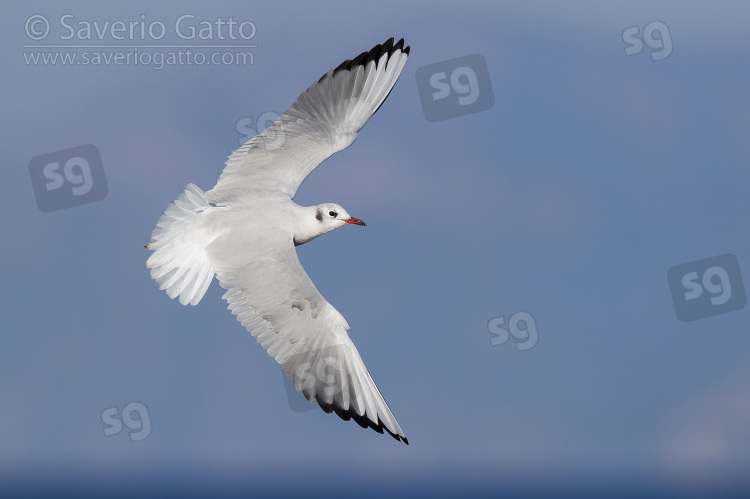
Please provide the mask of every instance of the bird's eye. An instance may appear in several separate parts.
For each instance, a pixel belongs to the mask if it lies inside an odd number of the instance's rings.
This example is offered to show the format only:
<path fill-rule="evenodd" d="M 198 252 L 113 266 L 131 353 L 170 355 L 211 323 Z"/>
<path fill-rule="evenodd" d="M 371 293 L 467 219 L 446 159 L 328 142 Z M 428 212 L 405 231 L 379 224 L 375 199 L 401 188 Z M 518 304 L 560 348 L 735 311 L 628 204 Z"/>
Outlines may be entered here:
<path fill-rule="evenodd" d="M 337 214 L 335 211 L 329 211 L 329 215 L 334 218 L 338 215 Z"/>

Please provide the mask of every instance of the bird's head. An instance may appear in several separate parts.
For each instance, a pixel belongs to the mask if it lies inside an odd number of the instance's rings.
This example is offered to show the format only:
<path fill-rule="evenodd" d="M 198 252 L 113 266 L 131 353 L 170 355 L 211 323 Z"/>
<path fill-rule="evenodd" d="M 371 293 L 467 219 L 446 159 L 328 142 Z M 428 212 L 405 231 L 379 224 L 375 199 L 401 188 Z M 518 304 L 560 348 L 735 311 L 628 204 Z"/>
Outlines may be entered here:
<path fill-rule="evenodd" d="M 356 218 L 351 217 L 344 208 L 339 205 L 332 203 L 327 203 L 316 206 L 315 217 L 318 222 L 326 229 L 326 232 L 342 226 L 348 224 L 360 225 L 365 226 L 366 224 L 362 221 Z"/>

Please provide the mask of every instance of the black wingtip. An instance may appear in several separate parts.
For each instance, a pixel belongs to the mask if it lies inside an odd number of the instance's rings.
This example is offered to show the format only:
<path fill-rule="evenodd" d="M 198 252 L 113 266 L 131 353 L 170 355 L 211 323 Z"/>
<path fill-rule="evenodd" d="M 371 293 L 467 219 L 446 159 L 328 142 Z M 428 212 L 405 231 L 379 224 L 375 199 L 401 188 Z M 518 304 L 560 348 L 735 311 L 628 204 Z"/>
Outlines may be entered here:
<path fill-rule="evenodd" d="M 380 52 L 378 59 L 384 55 L 384 54 L 388 54 L 392 53 L 393 48 L 394 44 L 394 39 L 395 38 L 391 37 L 383 44 L 382 44 Z"/>
<path fill-rule="evenodd" d="M 404 40 L 402 37 L 393 47 L 393 51 L 399 50 L 404 51 L 403 44 L 404 44 Z"/>
<path fill-rule="evenodd" d="M 398 441 L 402 441 L 407 445 L 409 445 L 408 440 L 403 436 L 393 433 L 380 421 L 376 424 L 368 418 L 366 414 L 361 416 L 350 409 L 349 410 L 345 410 L 326 403 L 316 399 L 317 404 L 328 414 L 332 412 L 345 421 L 354 420 L 361 428 L 369 428 L 381 434 L 386 432 Z"/>
<path fill-rule="evenodd" d="M 375 61 L 376 65 L 378 64 L 383 55 L 387 54 L 386 65 L 391 57 L 396 51 L 400 51 L 408 56 L 410 50 L 409 46 L 404 47 L 404 39 L 402 38 L 397 42 L 394 43 L 394 37 L 391 37 L 382 44 L 375 45 L 370 51 L 363 52 L 351 60 L 346 60 L 334 69 L 323 75 L 318 81 L 321 82 L 327 77 L 332 76 L 341 71 L 349 71 L 359 66 L 365 66 L 371 61 Z"/>

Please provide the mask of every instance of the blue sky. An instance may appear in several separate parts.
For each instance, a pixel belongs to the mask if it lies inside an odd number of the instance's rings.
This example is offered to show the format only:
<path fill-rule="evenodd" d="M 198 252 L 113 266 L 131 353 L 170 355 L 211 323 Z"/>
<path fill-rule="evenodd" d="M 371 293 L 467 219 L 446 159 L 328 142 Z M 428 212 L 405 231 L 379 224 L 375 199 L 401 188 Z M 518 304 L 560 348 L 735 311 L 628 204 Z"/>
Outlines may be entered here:
<path fill-rule="evenodd" d="M 750 450 L 750 334 L 747 307 L 683 323 L 677 318 L 666 271 L 678 265 L 733 253 L 742 271 L 731 277 L 750 285 L 750 197 L 750 110 L 746 3 L 582 2 L 382 2 L 360 7 L 345 3 L 184 3 L 101 5 L 53 2 L 8 6 L 1 22 L 6 196 L 3 284 L 0 302 L 0 473 L 14 478 L 1 487 L 35 487 L 34 474 L 44 469 L 53 484 L 112 484 L 143 491 L 180 484 L 193 490 L 303 490 L 308 483 L 406 493 L 428 484 L 438 490 L 543 492 L 629 487 L 640 490 L 707 491 L 726 483 L 746 488 Z M 297 249 L 301 260 L 319 290 L 348 319 L 352 339 L 410 441 L 410 447 L 317 410 L 297 413 L 290 409 L 278 367 L 228 311 L 215 282 L 198 307 L 183 307 L 157 289 L 145 266 L 150 231 L 165 207 L 189 182 L 211 189 L 238 140 L 237 120 L 284 112 L 304 89 L 328 70 L 391 36 L 404 37 L 413 50 L 395 89 L 352 147 L 332 157 L 303 184 L 295 200 L 304 205 L 336 201 L 369 226 L 342 228 Z M 25 64 L 24 53 L 38 52 L 24 29 L 32 15 L 50 20 L 49 43 L 65 44 L 61 15 L 78 22 L 162 21 L 170 32 L 155 44 L 186 43 L 171 30 L 176 18 L 250 20 L 256 27 L 253 65 L 169 66 Z M 100 150 L 108 191 L 103 200 L 47 213 L 38 209 L 28 167 L 31 158 L 89 143 Z M 485 58 L 495 100 L 490 109 L 436 122 L 425 120 L 415 73 L 422 66 L 477 53 Z M 492 347 L 487 322 L 523 311 L 532 315 L 539 336 L 536 346 L 519 352 L 514 340 Z M 140 401 L 147 409 L 152 432 L 141 441 L 131 441 L 128 430 L 105 437 L 102 410 Z M 622 31 L 659 21 L 666 26 L 673 52 L 663 60 L 652 60 L 652 48 L 628 56 Z M 82 44 L 140 44 L 149 40 L 115 41 L 108 33 L 103 40 L 76 40 Z"/>

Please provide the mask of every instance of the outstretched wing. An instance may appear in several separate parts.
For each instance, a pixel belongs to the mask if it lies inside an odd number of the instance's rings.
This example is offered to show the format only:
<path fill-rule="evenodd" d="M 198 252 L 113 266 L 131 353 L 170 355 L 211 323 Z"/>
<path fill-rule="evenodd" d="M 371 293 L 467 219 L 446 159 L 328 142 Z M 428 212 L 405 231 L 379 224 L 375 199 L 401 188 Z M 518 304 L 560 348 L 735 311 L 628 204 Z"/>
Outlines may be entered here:
<path fill-rule="evenodd" d="M 351 145 L 359 132 L 387 98 L 400 74 L 409 54 L 409 46 L 405 47 L 403 38 L 396 43 L 391 39 L 330 71 L 309 87 L 288 110 L 263 132 L 247 142 L 230 156 L 216 186 L 205 194 L 213 204 L 239 200 L 250 194 L 282 194 L 292 198 L 300 185 L 316 166 L 335 153 Z"/>
<path fill-rule="evenodd" d="M 228 301 L 228 308 L 277 362 L 281 364 L 287 376 L 309 401 L 316 401 L 326 413 L 334 412 L 344 420 L 354 419 L 361 427 L 370 427 L 381 433 L 385 430 L 398 440 L 408 441 L 366 368 L 356 348 L 346 332 L 349 328 L 345 319 L 318 291 L 300 263 L 291 237 L 283 230 L 271 228 L 256 228 L 248 231 L 233 231 L 218 238 L 207 247 L 207 252 L 220 283 L 227 291 L 223 297 Z"/>

